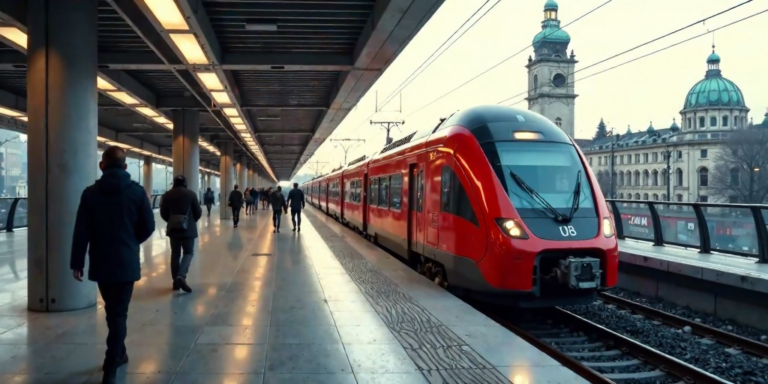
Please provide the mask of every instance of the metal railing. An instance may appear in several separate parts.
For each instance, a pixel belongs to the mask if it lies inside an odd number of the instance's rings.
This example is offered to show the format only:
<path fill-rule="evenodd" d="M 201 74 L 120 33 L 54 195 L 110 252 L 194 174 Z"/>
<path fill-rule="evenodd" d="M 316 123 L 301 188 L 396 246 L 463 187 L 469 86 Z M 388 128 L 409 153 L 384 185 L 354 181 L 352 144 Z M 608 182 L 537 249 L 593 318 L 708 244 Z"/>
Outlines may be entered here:
<path fill-rule="evenodd" d="M 15 198 L 0 198 L 0 230 L 4 230 L 7 232 L 13 232 L 14 229 L 26 228 L 28 225 L 28 199 L 25 197 L 17 197 Z M 157 209 L 159 208 L 162 195 L 156 194 L 158 195 L 151 195 L 149 199 L 153 209 Z"/>
<path fill-rule="evenodd" d="M 657 246 L 672 245 L 688 248 L 698 249 L 700 253 L 709 253 L 716 252 L 754 258 L 760 263 L 768 263 L 768 205 L 727 204 L 649 201 L 607 199 L 614 220 L 617 238 L 648 241 Z"/>

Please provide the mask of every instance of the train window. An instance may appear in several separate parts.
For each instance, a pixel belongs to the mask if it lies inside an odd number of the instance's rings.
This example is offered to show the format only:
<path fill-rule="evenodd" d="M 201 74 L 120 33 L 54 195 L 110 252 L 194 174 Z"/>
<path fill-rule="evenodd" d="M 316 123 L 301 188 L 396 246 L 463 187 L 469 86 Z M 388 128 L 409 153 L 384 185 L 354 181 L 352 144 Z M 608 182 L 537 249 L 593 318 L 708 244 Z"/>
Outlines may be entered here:
<path fill-rule="evenodd" d="M 378 205 L 379 207 L 388 208 L 389 206 L 389 176 L 386 176 L 379 178 L 379 190 Z"/>
<path fill-rule="evenodd" d="M 390 208 L 396 210 L 401 210 L 402 188 L 402 174 L 396 174 L 391 176 L 390 183 Z"/>
<path fill-rule="evenodd" d="M 345 187 L 344 196 L 345 194 L 344 200 L 345 202 L 349 202 L 350 200 L 350 185 L 351 185 L 350 181 L 345 181 Z"/>
<path fill-rule="evenodd" d="M 378 178 L 371 178 L 370 183 L 369 196 L 368 205 L 373 205 L 373 206 L 377 205 L 378 201 Z"/>
<path fill-rule="evenodd" d="M 359 179 L 357 180 L 356 181 L 355 202 L 360 203 L 362 202 L 362 180 Z"/>
<path fill-rule="evenodd" d="M 442 167 L 441 192 L 441 211 L 447 213 L 460 217 L 477 226 L 479 225 L 477 218 L 472 207 L 468 196 L 463 186 L 454 171 L 448 166 Z"/>

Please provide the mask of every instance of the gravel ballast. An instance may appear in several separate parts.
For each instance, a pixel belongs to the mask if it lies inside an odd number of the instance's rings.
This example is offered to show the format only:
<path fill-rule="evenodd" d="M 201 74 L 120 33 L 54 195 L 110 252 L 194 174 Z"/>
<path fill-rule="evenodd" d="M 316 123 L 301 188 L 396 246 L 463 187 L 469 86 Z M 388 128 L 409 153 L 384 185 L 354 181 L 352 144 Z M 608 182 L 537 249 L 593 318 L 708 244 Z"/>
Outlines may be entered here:
<path fill-rule="evenodd" d="M 601 302 L 597 302 L 590 305 L 563 307 L 567 310 L 586 319 L 633 339 L 648 346 L 729 381 L 739 384 L 768 384 L 768 363 L 752 355 L 731 351 L 727 346 L 703 339 L 693 334 L 688 330 L 680 330 L 642 317 Z"/>

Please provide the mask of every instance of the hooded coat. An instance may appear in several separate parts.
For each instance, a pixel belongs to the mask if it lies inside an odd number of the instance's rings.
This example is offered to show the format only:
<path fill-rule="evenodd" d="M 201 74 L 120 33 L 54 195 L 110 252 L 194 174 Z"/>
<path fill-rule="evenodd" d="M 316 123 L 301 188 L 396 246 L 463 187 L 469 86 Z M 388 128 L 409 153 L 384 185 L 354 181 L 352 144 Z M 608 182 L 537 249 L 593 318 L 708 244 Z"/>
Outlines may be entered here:
<path fill-rule="evenodd" d="M 129 173 L 122 169 L 109 169 L 104 171 L 101 178 L 83 191 L 77 212 L 70 262 L 71 270 L 83 270 L 85 266 L 85 256 L 87 251 L 89 258 L 88 279 L 92 281 L 110 283 L 138 281 L 141 277 L 140 256 L 140 245 L 150 237 L 155 229 L 154 214 L 148 197 L 143 187 L 130 179 Z"/>

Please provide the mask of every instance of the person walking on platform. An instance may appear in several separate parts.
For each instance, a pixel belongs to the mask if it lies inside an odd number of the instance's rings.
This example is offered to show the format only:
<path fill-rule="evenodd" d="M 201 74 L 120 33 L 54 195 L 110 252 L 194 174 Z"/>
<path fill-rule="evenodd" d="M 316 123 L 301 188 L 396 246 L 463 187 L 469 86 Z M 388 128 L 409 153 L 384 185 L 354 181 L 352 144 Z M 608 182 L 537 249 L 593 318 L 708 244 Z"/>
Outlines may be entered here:
<path fill-rule="evenodd" d="M 281 216 L 284 211 L 287 213 L 287 207 L 285 198 L 281 191 L 282 190 L 280 186 L 278 186 L 275 192 L 271 193 L 269 196 L 269 202 L 272 207 L 273 213 L 273 222 L 274 228 L 273 232 L 278 233 L 280 232 Z"/>
<path fill-rule="evenodd" d="M 253 204 L 251 208 L 252 214 L 255 214 L 258 209 L 259 199 L 259 193 L 257 189 L 252 187 L 250 193 L 253 200 Z"/>
<path fill-rule="evenodd" d="M 234 228 L 238 228 L 239 218 L 239 214 L 244 202 L 243 194 L 239 190 L 239 186 L 235 185 L 233 190 L 230 194 L 228 200 L 228 205 L 232 208 Z"/>
<path fill-rule="evenodd" d="M 249 216 L 253 203 L 254 205 L 254 202 L 251 195 L 251 189 L 247 187 L 244 191 L 243 193 L 245 202 L 245 214 Z"/>
<path fill-rule="evenodd" d="M 104 150 L 99 167 L 103 173 L 101 178 L 83 191 L 77 212 L 70 259 L 70 265 L 75 279 L 82 282 L 84 274 L 86 251 L 89 257 L 88 279 L 97 283 L 103 300 L 108 328 L 107 345 L 103 367 L 103 384 L 116 384 L 117 369 L 128 362 L 127 350 L 124 342 L 127 334 L 127 316 L 135 282 L 141 279 L 140 244 L 147 240 L 155 230 L 155 222 L 151 204 L 142 186 L 131 180 L 127 167 L 125 150 L 116 145 Z"/>
<path fill-rule="evenodd" d="M 180 175 L 173 178 L 173 187 L 163 195 L 160 206 L 160 216 L 167 222 L 166 235 L 170 238 L 171 252 L 171 271 L 174 291 L 180 289 L 188 293 L 192 292 L 186 280 L 187 275 L 194 253 L 195 240 L 198 236 L 197 222 L 203 215 L 196 193 L 188 189 L 186 176 Z"/>
<path fill-rule="evenodd" d="M 209 186 L 203 197 L 205 206 L 207 207 L 207 216 L 210 217 L 211 209 L 211 208 L 215 203 L 215 197 L 213 192 L 211 188 Z"/>
<path fill-rule="evenodd" d="M 304 195 L 302 190 L 298 188 L 298 183 L 293 183 L 293 189 L 289 192 L 287 202 L 290 208 L 291 212 L 291 219 L 293 226 L 293 232 L 300 232 L 301 218 L 301 211 L 305 206 L 305 200 Z"/>

